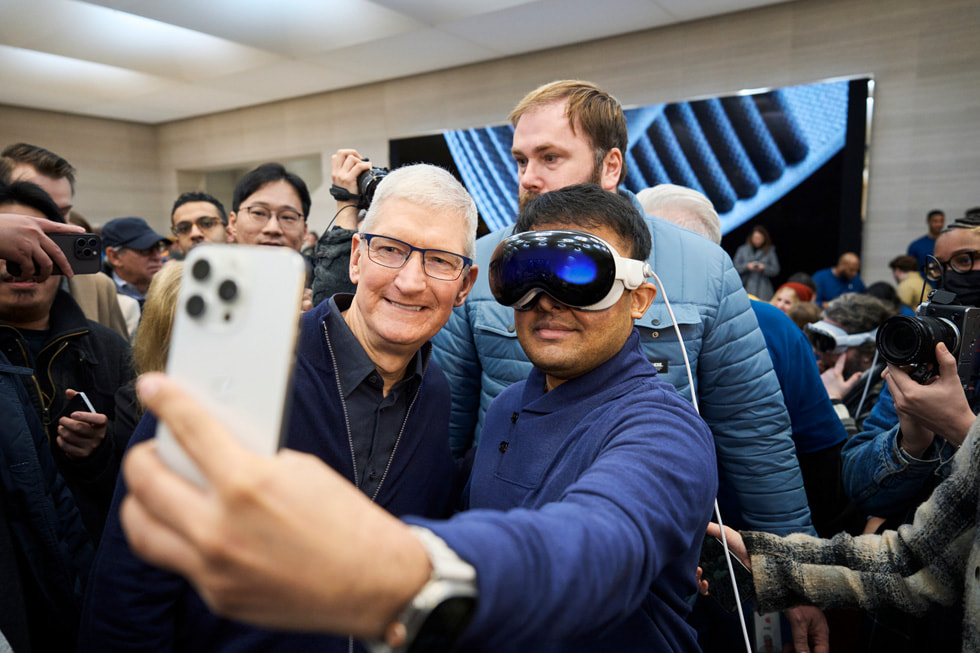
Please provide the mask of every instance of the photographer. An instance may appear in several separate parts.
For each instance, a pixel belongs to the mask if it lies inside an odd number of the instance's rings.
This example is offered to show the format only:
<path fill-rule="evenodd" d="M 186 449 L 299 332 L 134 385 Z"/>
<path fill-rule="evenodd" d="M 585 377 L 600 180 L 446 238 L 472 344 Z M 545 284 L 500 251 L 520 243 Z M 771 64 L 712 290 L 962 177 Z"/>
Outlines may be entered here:
<path fill-rule="evenodd" d="M 316 305 L 338 292 L 353 293 L 355 288 L 348 275 L 352 238 L 357 231 L 362 208 L 366 210 L 370 200 L 360 189 L 360 182 L 375 178 L 380 180 L 381 176 L 363 176 L 369 171 L 376 170 L 368 159 L 363 157 L 354 149 L 339 149 L 331 158 L 331 194 L 337 201 L 337 211 L 332 222 L 318 240 L 314 252 L 313 304 Z M 374 183 L 369 196 L 373 196 Z"/>
<path fill-rule="evenodd" d="M 870 514 L 900 518 L 924 500 L 936 485 L 950 474 L 949 461 L 965 438 L 977 406 L 977 396 L 965 396 L 954 357 L 941 342 L 935 348 L 938 375 L 921 384 L 912 379 L 906 371 L 890 364 L 883 375 L 887 383 L 871 414 L 864 423 L 865 430 L 852 438 L 843 448 L 844 484 L 849 496 Z M 980 307 L 980 218 L 960 218 L 941 233 L 936 243 L 934 260 L 927 267 L 927 277 L 939 288 L 955 294 L 955 304 Z"/>

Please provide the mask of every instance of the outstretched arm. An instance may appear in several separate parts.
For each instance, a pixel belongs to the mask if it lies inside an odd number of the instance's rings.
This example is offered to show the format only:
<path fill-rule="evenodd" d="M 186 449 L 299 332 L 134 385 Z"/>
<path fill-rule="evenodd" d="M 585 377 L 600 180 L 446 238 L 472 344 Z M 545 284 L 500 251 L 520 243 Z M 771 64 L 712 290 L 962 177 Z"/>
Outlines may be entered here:
<path fill-rule="evenodd" d="M 138 385 L 142 401 L 163 421 L 208 480 L 210 489 L 201 489 L 173 473 L 160 460 L 151 441 L 134 446 L 124 461 L 124 476 L 130 491 L 121 508 L 122 525 L 134 551 L 151 562 L 186 576 L 216 613 L 271 627 L 344 633 L 376 640 L 427 580 L 431 569 L 425 550 L 407 526 L 380 508 L 316 457 L 285 450 L 273 458 L 262 458 L 247 451 L 187 393 L 162 374 L 146 375 Z"/>

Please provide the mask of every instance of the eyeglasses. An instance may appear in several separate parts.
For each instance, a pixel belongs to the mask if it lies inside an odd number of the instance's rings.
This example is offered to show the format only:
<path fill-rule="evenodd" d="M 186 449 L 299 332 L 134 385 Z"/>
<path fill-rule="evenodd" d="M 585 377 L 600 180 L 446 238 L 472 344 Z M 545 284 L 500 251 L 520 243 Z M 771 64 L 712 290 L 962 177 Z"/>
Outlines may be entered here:
<path fill-rule="evenodd" d="M 387 268 L 396 269 L 402 268 L 408 260 L 413 252 L 417 251 L 421 253 L 423 269 L 426 275 L 434 279 L 450 281 L 458 279 L 464 268 L 472 265 L 472 260 L 464 256 L 443 250 L 418 248 L 400 240 L 375 234 L 363 233 L 359 235 L 367 245 L 368 258 L 375 263 Z"/>
<path fill-rule="evenodd" d="M 856 347 L 875 340 L 877 329 L 866 332 L 854 334 L 849 334 L 841 328 L 825 321 L 821 320 L 814 323 L 807 324 L 804 329 L 815 351 L 822 354 L 842 354 L 850 347 Z"/>
<path fill-rule="evenodd" d="M 221 218 L 206 216 L 202 216 L 193 221 L 182 221 L 173 226 L 171 230 L 175 235 L 183 236 L 189 234 L 195 225 L 203 232 L 209 230 L 222 223 Z"/>
<path fill-rule="evenodd" d="M 980 254 L 980 250 L 966 251 L 956 253 L 945 262 L 931 255 L 927 257 L 927 262 L 922 268 L 922 272 L 926 279 L 932 282 L 936 282 L 941 280 L 947 267 L 958 273 L 965 273 L 971 271 L 975 263 L 976 255 Z"/>
<path fill-rule="evenodd" d="M 252 219 L 256 222 L 263 225 L 269 221 L 274 215 L 284 230 L 298 229 L 304 219 L 302 215 L 295 211 L 290 209 L 283 209 L 275 213 L 265 206 L 245 206 L 245 210 Z"/>

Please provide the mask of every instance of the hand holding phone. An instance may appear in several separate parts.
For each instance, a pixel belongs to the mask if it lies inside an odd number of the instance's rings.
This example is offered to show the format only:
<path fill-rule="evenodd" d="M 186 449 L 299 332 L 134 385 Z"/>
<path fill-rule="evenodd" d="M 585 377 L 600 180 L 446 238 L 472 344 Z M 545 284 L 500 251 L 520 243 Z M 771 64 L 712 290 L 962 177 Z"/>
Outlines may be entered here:
<path fill-rule="evenodd" d="M 72 389 L 65 389 L 68 402 L 58 417 L 57 444 L 68 457 L 75 459 L 84 458 L 92 454 L 104 441 L 107 431 L 108 420 L 107 416 L 98 412 L 91 403 L 84 392 L 78 392 Z"/>
<path fill-rule="evenodd" d="M 290 249 L 238 245 L 207 245 L 194 248 L 185 260 L 168 355 L 167 373 L 178 381 L 250 450 L 269 457 L 279 449 L 290 395 L 292 364 L 306 270 L 302 256 Z M 202 487 L 207 483 L 164 424 L 157 427 L 158 454 L 171 468 Z"/>
<path fill-rule="evenodd" d="M 102 270 L 102 244 L 101 237 L 92 233 L 48 233 L 47 235 L 62 252 L 74 274 L 93 274 Z M 21 266 L 13 261 L 7 261 L 7 271 L 16 278 L 22 277 L 23 272 Z M 62 274 L 62 270 L 55 265 L 50 274 Z M 35 260 L 35 270 L 40 266 Z"/>
<path fill-rule="evenodd" d="M 726 552 L 721 540 L 711 535 L 707 535 L 703 540 L 699 565 L 702 569 L 701 579 L 708 581 L 708 594 L 716 599 L 724 609 L 730 612 L 736 612 L 737 604 L 728 567 L 725 560 Z M 751 571 L 734 554 L 729 551 L 727 555 L 732 564 L 738 589 L 739 599 L 743 603 L 754 599 L 754 583 Z"/>

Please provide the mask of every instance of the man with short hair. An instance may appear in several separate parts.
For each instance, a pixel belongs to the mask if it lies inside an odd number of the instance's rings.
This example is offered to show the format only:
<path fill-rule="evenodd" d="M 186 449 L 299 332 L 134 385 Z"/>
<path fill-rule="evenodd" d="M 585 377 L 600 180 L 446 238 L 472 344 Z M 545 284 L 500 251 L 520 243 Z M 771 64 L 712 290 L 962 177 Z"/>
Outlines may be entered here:
<path fill-rule="evenodd" d="M 925 301 L 932 287 L 920 274 L 917 262 L 913 256 L 906 255 L 894 258 L 889 264 L 896 283 L 896 293 L 898 297 L 905 306 L 914 311 L 921 302 Z"/>
<path fill-rule="evenodd" d="M 285 246 L 300 252 L 307 227 L 307 220 L 311 204 L 311 198 L 305 182 L 297 175 L 288 171 L 281 163 L 269 162 L 251 170 L 236 184 L 229 219 L 229 232 L 237 243 L 246 245 Z"/>
<path fill-rule="evenodd" d="M 349 274 L 357 283 L 354 295 L 336 294 L 302 316 L 285 447 L 313 454 L 346 477 L 359 491 L 395 515 L 447 516 L 456 504 L 459 483 L 448 445 L 449 388 L 443 375 L 430 356 L 429 338 L 443 326 L 454 306 L 462 303 L 478 273 L 472 262 L 477 220 L 477 207 L 460 183 L 443 169 L 427 165 L 413 165 L 395 171 L 378 186 L 375 201 L 354 240 Z M 202 598 L 177 576 L 152 567 L 135 558 L 124 540 L 116 510 L 108 523 L 90 581 L 81 638 L 83 650 L 128 651 L 136 640 L 147 650 L 151 641 L 162 650 L 197 651 L 233 650 L 242 651 L 287 650 L 348 651 L 348 640 L 315 634 L 293 634 L 251 627 L 219 618 L 207 610 Z M 292 201 L 260 192 L 280 182 L 266 180 L 248 193 L 252 200 L 241 205 L 281 212 Z M 134 442 L 149 439 L 155 433 L 156 421 L 145 417 L 133 437 Z M 114 498 L 116 509 L 127 493 L 121 482 Z M 274 224 L 263 238 L 279 229 Z"/>
<path fill-rule="evenodd" d="M 916 261 L 916 269 L 920 269 L 928 263 L 927 257 L 933 254 L 936 240 L 945 227 L 945 215 L 943 211 L 938 209 L 934 209 L 929 211 L 926 217 L 926 221 L 928 229 L 928 233 L 910 243 L 907 250 L 907 255 L 915 257 Z"/>
<path fill-rule="evenodd" d="M 112 277 L 119 293 L 136 299 L 142 307 L 148 289 L 154 275 L 160 270 L 168 239 L 154 231 L 141 217 L 125 217 L 111 220 L 104 225 L 102 235 L 106 258 L 112 268 Z"/>
<path fill-rule="evenodd" d="M 185 192 L 178 197 L 173 206 L 171 217 L 172 223 L 171 230 L 176 238 L 176 243 L 181 253 L 186 256 L 192 248 L 204 242 L 219 243 L 229 243 L 229 235 L 227 230 L 228 218 L 222 203 L 211 195 L 201 192 Z"/>
<path fill-rule="evenodd" d="M 46 429 L 56 463 L 74 496 L 94 542 L 98 540 L 111 498 L 122 450 L 129 435 L 115 432 L 116 391 L 134 378 L 128 345 L 118 334 L 86 318 L 70 295 L 59 288 L 59 277 L 53 276 L 42 282 L 13 279 L 6 271 L 5 263 L 0 262 L 0 348 L 11 362 L 26 369 L 23 380 L 37 414 Z M 11 212 L 57 220 L 59 216 L 53 202 L 40 188 L 27 182 L 17 182 L 8 186 L 0 186 L 0 212 Z M 66 404 L 79 392 L 84 392 L 94 410 L 80 410 L 63 415 Z"/>
<path fill-rule="evenodd" d="M 39 186 L 52 198 L 66 223 L 72 209 L 75 184 L 75 168 L 64 158 L 44 148 L 24 143 L 18 143 L 6 147 L 0 155 L 0 182 L 29 181 Z M 134 334 L 129 331 L 126 313 L 121 309 L 116 297 L 116 289 L 108 275 L 101 273 L 77 275 L 67 281 L 67 289 L 82 309 L 87 318 L 98 322 L 114 330 L 125 338 L 131 338 Z"/>
<path fill-rule="evenodd" d="M 846 252 L 839 257 L 836 266 L 819 270 L 813 276 L 813 280 L 817 287 L 814 303 L 821 306 L 825 303 L 845 293 L 857 293 L 864 292 L 865 286 L 859 275 L 860 271 L 860 258 L 854 252 Z"/>
<path fill-rule="evenodd" d="M 57 469 L 45 430 L 21 377 L 31 372 L 13 363 L 0 348 L 0 467 L 0 553 L 0 588 L 0 650 L 73 650 L 83 585 L 93 553 L 91 540 L 82 523 L 74 498 Z M 31 208 L 3 207 L 0 213 L 0 260 L 17 262 L 25 270 L 25 277 L 42 284 L 49 277 L 43 266 L 44 255 L 57 259 L 53 243 L 44 244 L 46 232 L 70 233 L 78 229 L 37 214 L 59 218 L 57 207 L 47 198 L 48 210 L 38 212 Z M 31 271 L 31 259 L 43 264 L 40 269 Z M 47 261 L 57 268 L 68 261 Z"/>
<path fill-rule="evenodd" d="M 272 624 L 306 628 L 322 628 L 385 641 L 393 650 L 474 651 L 698 651 L 694 630 L 684 621 L 696 583 L 693 573 L 717 485 L 712 435 L 691 404 L 660 378 L 643 353 L 635 325 L 658 291 L 647 279 L 650 231 L 630 200 L 585 183 L 542 195 L 524 206 L 516 228 L 523 232 L 501 243 L 490 262 L 493 293 L 515 311 L 518 339 L 534 365 L 528 379 L 506 389 L 491 406 L 469 484 L 468 509 L 445 521 L 408 517 L 410 528 L 373 508 L 321 466 L 272 469 L 253 475 L 252 463 L 277 467 L 287 459 L 240 462 L 239 451 L 231 452 L 244 485 L 260 477 L 271 483 L 275 512 L 297 527 L 283 531 L 261 508 L 247 516 L 253 534 L 276 531 L 275 543 L 261 556 L 251 555 L 252 535 L 235 541 L 246 560 L 295 560 L 294 546 L 308 552 L 306 574 L 276 573 L 272 591 L 233 592 L 257 598 L 247 616 Z M 171 549 L 153 559 L 186 573 L 205 569 L 194 540 L 128 522 L 141 551 Z M 311 522 L 292 513 L 306 510 L 303 501 L 280 502 L 282 482 L 303 486 L 312 480 L 317 499 Z M 271 577 L 217 562 L 230 550 L 220 538 L 210 539 L 218 566 L 240 584 Z M 158 469 L 128 477 L 140 486 L 124 511 L 124 519 L 145 496 L 146 481 L 161 480 Z M 206 583 L 203 589 L 219 608 L 229 609 L 229 595 Z M 220 498 L 212 504 L 236 533 L 244 515 L 226 514 Z M 154 463 L 153 453 L 133 451 L 131 459 Z M 210 517 L 196 522 L 202 534 L 212 534 Z M 566 271 L 598 270 L 600 281 Z M 200 515 L 197 503 L 212 496 L 192 498 L 188 514 Z M 429 616 L 424 641 L 413 640 Z M 210 485 L 221 496 L 222 479 L 211 478 Z M 369 538 L 351 537 L 351 532 L 371 532 Z M 201 442 L 214 441 L 206 427 Z"/>

